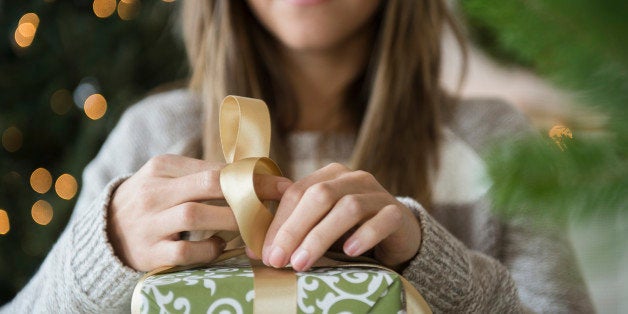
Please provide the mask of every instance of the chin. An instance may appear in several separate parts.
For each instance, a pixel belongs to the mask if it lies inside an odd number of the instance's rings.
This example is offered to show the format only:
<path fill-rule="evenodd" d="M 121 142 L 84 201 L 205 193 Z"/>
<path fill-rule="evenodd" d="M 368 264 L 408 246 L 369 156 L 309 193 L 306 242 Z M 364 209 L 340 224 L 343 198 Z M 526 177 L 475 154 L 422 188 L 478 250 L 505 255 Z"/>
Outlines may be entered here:
<path fill-rule="evenodd" d="M 334 49 L 332 48 L 336 47 L 341 40 L 334 38 L 330 36 L 324 36 L 320 33 L 312 33 L 308 32 L 306 33 L 290 34 L 290 35 L 277 38 L 278 42 L 284 47 L 290 50 L 307 52 L 308 51 L 320 51 Z"/>
<path fill-rule="evenodd" d="M 286 48 L 298 50 L 319 50 L 333 48 L 340 44 L 362 30 L 376 11 L 381 0 L 247 0 L 254 14 L 265 28 Z"/>

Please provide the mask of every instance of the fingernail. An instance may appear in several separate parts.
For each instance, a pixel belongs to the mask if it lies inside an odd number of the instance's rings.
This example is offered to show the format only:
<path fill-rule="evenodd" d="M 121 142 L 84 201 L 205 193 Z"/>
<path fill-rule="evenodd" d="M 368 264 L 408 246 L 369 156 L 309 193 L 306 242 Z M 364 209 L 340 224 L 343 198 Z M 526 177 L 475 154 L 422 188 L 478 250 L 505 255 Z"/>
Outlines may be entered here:
<path fill-rule="evenodd" d="M 283 194 L 288 188 L 291 184 L 290 182 L 285 181 L 281 181 L 277 183 L 277 189 L 280 194 Z"/>
<path fill-rule="evenodd" d="M 346 245 L 344 250 L 347 255 L 352 256 L 356 256 L 360 248 L 360 244 L 358 240 L 357 239 L 353 239 L 353 240 L 348 241 Z"/>
<path fill-rule="evenodd" d="M 268 261 L 270 265 L 276 268 L 279 268 L 285 266 L 286 262 L 286 255 L 284 251 L 281 247 L 277 246 L 274 246 L 271 250 L 271 252 L 269 256 Z"/>
<path fill-rule="evenodd" d="M 296 253 L 294 253 L 292 257 L 291 262 L 293 268 L 299 270 L 305 270 L 309 263 L 309 253 L 307 250 L 303 249 L 299 248 Z"/>

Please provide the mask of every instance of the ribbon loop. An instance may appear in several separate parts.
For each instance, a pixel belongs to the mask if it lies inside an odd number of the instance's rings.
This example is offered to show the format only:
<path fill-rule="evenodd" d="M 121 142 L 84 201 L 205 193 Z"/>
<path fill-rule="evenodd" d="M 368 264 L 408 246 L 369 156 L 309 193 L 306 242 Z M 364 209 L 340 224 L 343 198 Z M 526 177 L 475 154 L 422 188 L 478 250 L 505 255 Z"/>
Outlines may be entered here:
<path fill-rule="evenodd" d="M 270 116 L 266 104 L 260 100 L 251 98 L 236 96 L 227 96 L 221 105 L 219 123 L 221 143 L 224 156 L 227 163 L 232 163 L 241 159 L 252 157 L 269 157 L 271 133 Z"/>
<path fill-rule="evenodd" d="M 263 202 L 256 195 L 254 183 L 254 175 L 266 174 L 271 175 L 280 176 L 281 173 L 277 165 L 269 158 L 259 157 L 261 158 L 246 158 L 230 164 L 223 168 L 220 175 L 220 184 L 224 195 L 227 202 L 233 211 L 244 243 L 261 259 L 264 240 L 268 229 L 273 218 L 273 215 Z"/>

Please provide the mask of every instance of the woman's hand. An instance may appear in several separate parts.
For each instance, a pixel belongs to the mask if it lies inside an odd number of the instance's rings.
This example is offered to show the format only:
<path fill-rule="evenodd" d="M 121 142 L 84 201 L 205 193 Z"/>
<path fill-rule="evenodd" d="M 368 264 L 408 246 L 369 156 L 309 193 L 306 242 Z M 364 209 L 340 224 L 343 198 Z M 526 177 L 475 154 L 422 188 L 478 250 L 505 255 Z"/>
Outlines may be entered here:
<path fill-rule="evenodd" d="M 383 188 L 371 174 L 363 171 L 352 171 L 341 164 L 331 164 L 290 186 L 285 192 L 280 202 L 274 219 L 266 236 L 262 258 L 265 264 L 275 267 L 284 267 L 289 261 L 295 270 L 302 271 L 309 269 L 335 242 L 348 232 L 355 230 L 343 244 L 343 250 L 347 255 L 358 256 L 373 248 L 375 256 L 382 264 L 393 268 L 406 262 L 417 254 L 421 241 L 421 232 L 419 223 L 411 211 Z"/>
<path fill-rule="evenodd" d="M 237 231 L 238 227 L 231 209 L 227 207 L 206 205 L 202 201 L 224 199 L 219 182 L 220 171 L 225 164 L 209 162 L 175 155 L 163 155 L 151 159 L 135 174 L 119 186 L 113 195 L 109 209 L 107 229 L 109 238 L 115 252 L 122 262 L 138 271 L 148 271 L 164 265 L 186 265 L 211 261 L 220 255 L 224 247 L 224 241 L 218 238 L 212 238 L 199 242 L 181 240 L 179 234 L 184 231 L 205 230 L 224 230 Z M 256 190 L 260 198 L 267 200 L 277 200 L 282 198 L 277 186 L 291 183 L 288 179 L 270 176 L 255 177 Z"/>

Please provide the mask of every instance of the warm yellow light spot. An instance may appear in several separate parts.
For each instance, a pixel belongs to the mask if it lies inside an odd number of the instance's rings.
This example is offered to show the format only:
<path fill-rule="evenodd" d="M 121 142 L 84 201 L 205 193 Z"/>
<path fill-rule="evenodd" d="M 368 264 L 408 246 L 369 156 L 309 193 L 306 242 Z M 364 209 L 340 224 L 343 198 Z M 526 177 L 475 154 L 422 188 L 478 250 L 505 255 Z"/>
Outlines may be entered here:
<path fill-rule="evenodd" d="M 564 151 L 566 149 L 566 145 L 563 143 L 564 137 L 568 137 L 568 138 L 572 139 L 573 137 L 572 131 L 567 127 L 563 125 L 559 124 L 551 128 L 548 133 L 549 137 L 553 140 L 560 149 Z"/>
<path fill-rule="evenodd" d="M 26 13 L 20 18 L 19 23 L 20 24 L 30 23 L 33 24 L 35 28 L 37 28 L 39 24 L 40 20 L 37 14 L 33 13 Z"/>
<path fill-rule="evenodd" d="M 170 3 L 176 1 L 174 0 L 161 0 L 164 2 Z"/>
<path fill-rule="evenodd" d="M 35 222 L 41 225 L 45 225 L 49 224 L 53 217 L 53 209 L 51 205 L 47 202 L 43 200 L 39 200 L 33 204 L 31 211 L 31 216 Z"/>
<path fill-rule="evenodd" d="M 39 23 L 39 17 L 34 13 L 25 13 L 20 19 L 17 27 L 15 31 L 14 38 L 17 45 L 21 47 L 27 47 L 31 45 L 34 39 Z"/>
<path fill-rule="evenodd" d="M 71 93 L 65 89 L 56 90 L 52 95 L 50 99 L 50 104 L 52 111 L 59 115 L 63 115 L 67 113 L 72 107 L 73 101 Z"/>
<path fill-rule="evenodd" d="M 14 37 L 15 43 L 20 47 L 25 48 L 31 45 L 33 41 L 34 37 L 23 37 L 20 32 L 16 29 Z"/>
<path fill-rule="evenodd" d="M 34 191 L 38 193 L 43 194 L 47 192 L 51 188 L 52 182 L 52 177 L 49 171 L 43 168 L 38 168 L 31 174 L 30 181 L 31 186 Z"/>
<path fill-rule="evenodd" d="M 78 188 L 78 184 L 75 178 L 71 175 L 67 174 L 63 174 L 56 180 L 55 185 L 55 190 L 58 196 L 63 199 L 68 200 L 72 199 L 76 194 Z"/>
<path fill-rule="evenodd" d="M 8 215 L 6 211 L 2 209 L 0 209 L 0 235 L 4 235 L 8 233 L 10 229 L 10 224 Z"/>
<path fill-rule="evenodd" d="M 14 127 L 9 127 L 3 132 L 2 137 L 2 147 L 9 152 L 14 152 L 20 149 L 22 146 L 23 137 L 21 132 L 18 128 Z"/>
<path fill-rule="evenodd" d="M 100 94 L 93 94 L 86 99 L 84 105 L 84 109 L 85 113 L 90 119 L 95 120 L 102 118 L 105 114 L 107 109 L 107 103 L 105 98 Z"/>
<path fill-rule="evenodd" d="M 18 25 L 17 30 L 20 34 L 22 36 L 27 38 L 30 37 L 34 37 L 36 30 L 36 28 L 32 23 L 28 22 L 27 23 L 23 23 Z"/>
<path fill-rule="evenodd" d="M 121 0 L 118 4 L 117 10 L 119 17 L 123 20 L 130 20 L 136 17 L 139 13 L 140 5 L 141 5 L 140 0 Z"/>
<path fill-rule="evenodd" d="M 115 12 L 116 8 L 116 0 L 94 0 L 93 3 L 93 11 L 97 17 L 102 18 L 106 18 L 110 16 Z"/>

